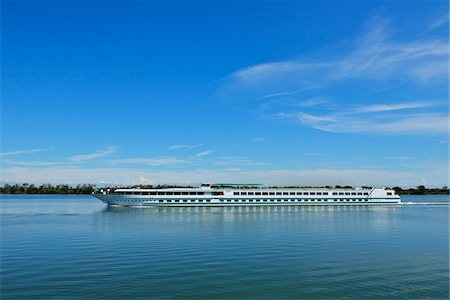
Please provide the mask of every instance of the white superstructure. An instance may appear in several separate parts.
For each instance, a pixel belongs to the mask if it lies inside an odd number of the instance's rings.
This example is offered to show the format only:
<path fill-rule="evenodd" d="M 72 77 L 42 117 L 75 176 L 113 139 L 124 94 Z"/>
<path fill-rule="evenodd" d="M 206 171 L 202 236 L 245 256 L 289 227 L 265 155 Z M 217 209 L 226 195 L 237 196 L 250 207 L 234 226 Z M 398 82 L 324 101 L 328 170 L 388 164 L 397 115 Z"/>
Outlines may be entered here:
<path fill-rule="evenodd" d="M 103 191 L 99 194 L 93 195 L 109 205 L 132 206 L 236 206 L 287 205 L 379 205 L 400 204 L 401 200 L 394 190 L 383 188 L 268 188 L 257 185 L 225 184 L 219 185 L 203 185 L 197 188 L 139 189 L 116 189 L 112 192 Z"/>

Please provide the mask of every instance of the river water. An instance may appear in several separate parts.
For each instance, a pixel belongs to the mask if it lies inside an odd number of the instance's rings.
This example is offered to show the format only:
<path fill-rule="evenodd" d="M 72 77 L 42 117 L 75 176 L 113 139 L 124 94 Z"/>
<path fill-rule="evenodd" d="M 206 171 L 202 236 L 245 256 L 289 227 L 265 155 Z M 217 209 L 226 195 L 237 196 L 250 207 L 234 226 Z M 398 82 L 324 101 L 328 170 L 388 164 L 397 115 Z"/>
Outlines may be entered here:
<path fill-rule="evenodd" d="M 402 206 L 340 206 L 187 208 L 109 208 L 93 197 L 74 195 L 3 195 L 0 200 L 1 234 L 1 299 L 8 299 L 223 299 L 297 299 L 304 298 L 327 299 L 449 299 L 449 196 L 402 196 Z"/>

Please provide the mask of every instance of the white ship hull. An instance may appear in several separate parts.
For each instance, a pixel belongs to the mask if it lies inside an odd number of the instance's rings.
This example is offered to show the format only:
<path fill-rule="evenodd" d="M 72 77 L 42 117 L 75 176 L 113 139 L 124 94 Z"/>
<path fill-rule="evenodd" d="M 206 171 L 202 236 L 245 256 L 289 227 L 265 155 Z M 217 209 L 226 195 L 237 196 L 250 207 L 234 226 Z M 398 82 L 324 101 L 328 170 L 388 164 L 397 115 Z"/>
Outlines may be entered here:
<path fill-rule="evenodd" d="M 108 205 L 116 206 L 157 207 L 179 206 L 183 207 L 204 206 L 214 207 L 223 206 L 299 206 L 348 205 L 393 205 L 402 203 L 400 198 L 393 190 L 379 189 L 353 189 L 349 190 L 335 189 L 243 189 L 227 189 L 219 190 L 190 188 L 192 189 L 164 189 L 156 190 L 134 189 L 119 189 L 110 194 L 105 193 L 93 195 Z"/>

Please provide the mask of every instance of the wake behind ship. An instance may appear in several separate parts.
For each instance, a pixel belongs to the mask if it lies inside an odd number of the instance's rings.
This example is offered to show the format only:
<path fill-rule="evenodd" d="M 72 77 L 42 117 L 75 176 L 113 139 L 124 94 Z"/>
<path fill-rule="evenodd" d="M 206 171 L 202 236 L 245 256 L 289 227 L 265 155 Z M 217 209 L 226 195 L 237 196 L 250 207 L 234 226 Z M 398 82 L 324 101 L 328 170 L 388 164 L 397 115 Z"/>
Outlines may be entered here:
<path fill-rule="evenodd" d="M 394 190 L 383 188 L 268 188 L 255 184 L 250 185 L 246 184 L 204 184 L 199 187 L 193 188 L 142 189 L 116 189 L 111 192 L 102 190 L 94 196 L 109 205 L 146 207 L 151 206 L 263 206 L 268 205 L 272 206 L 279 205 L 383 205 L 400 204 L 401 200 Z"/>

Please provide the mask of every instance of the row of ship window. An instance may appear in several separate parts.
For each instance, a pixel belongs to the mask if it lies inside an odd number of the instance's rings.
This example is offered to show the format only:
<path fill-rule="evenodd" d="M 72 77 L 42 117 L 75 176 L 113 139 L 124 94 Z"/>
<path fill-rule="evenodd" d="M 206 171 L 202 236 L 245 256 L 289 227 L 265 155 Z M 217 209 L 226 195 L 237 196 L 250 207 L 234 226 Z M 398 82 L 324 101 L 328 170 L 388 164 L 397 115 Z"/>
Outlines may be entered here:
<path fill-rule="evenodd" d="M 223 202 L 258 202 L 323 202 L 339 202 L 337 201 L 344 202 L 356 202 L 369 201 L 366 199 L 226 199 L 228 200 L 223 200 Z M 186 203 L 199 202 L 211 202 L 210 198 L 205 200 L 199 199 L 201 200 L 158 200 L 158 202 L 166 203 L 170 203 L 175 202 L 175 203 L 182 202 Z"/>
<path fill-rule="evenodd" d="M 329 192 L 234 192 L 233 195 L 257 195 L 255 196 L 264 195 L 329 195 Z M 125 192 L 114 192 L 117 194 L 140 195 L 204 195 L 204 192 L 133 192 L 127 191 Z M 368 192 L 333 192 L 332 195 L 368 195 Z"/>
<path fill-rule="evenodd" d="M 329 192 L 234 192 L 233 195 L 329 195 Z M 368 193 L 366 192 L 333 192 L 332 195 L 368 195 Z"/>
<path fill-rule="evenodd" d="M 118 191 L 119 192 L 115 192 L 115 194 L 119 194 L 136 195 L 204 195 L 204 192 L 132 192 L 128 191 L 124 192 Z"/>

